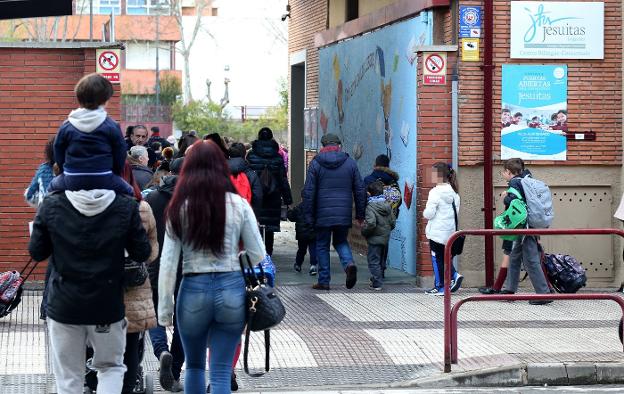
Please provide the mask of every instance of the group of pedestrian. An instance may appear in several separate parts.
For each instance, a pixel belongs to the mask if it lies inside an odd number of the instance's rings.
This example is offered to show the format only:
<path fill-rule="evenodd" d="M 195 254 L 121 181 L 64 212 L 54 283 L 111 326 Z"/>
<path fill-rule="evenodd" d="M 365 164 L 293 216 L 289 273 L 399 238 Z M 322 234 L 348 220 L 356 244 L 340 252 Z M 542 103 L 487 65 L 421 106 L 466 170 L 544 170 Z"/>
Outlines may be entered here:
<path fill-rule="evenodd" d="M 118 125 L 106 114 L 106 105 L 113 94 L 112 84 L 102 77 L 93 73 L 82 78 L 75 89 L 80 108 L 72 112 L 46 147 L 46 162 L 41 166 L 26 193 L 28 200 L 37 202 L 38 210 L 33 224 L 29 251 L 35 261 L 48 260 L 42 315 L 47 321 L 51 344 L 51 358 L 59 394 L 83 392 L 87 351 L 92 355 L 88 368 L 97 371 L 97 391 L 104 393 L 133 393 L 141 376 L 140 364 L 144 346 L 143 339 L 148 331 L 156 356 L 160 362 L 160 383 L 165 390 L 206 393 L 205 371 L 206 349 L 210 349 L 210 392 L 228 393 L 238 388 L 233 368 L 237 361 L 245 318 L 244 280 L 238 262 L 238 253 L 243 247 L 254 264 L 266 257 L 265 241 L 272 248 L 269 231 L 278 231 L 282 203 L 291 204 L 291 199 L 284 161 L 270 129 L 263 128 L 249 153 L 241 143 L 228 146 L 216 135 L 201 141 L 190 133 L 182 155 L 179 142 L 164 148 L 157 129 L 148 140 L 145 126 L 129 128 L 126 142 Z M 264 241 L 260 233 L 257 217 L 268 227 Z M 166 326 L 173 326 L 173 341 L 168 344 Z M 186 369 L 183 389 L 179 381 L 183 364 Z M 150 151 L 158 156 L 150 163 Z M 153 182 L 153 175 L 160 175 L 158 182 Z"/>
<path fill-rule="evenodd" d="M 34 261 L 49 260 L 41 317 L 47 318 L 51 344 L 51 356 L 59 394 L 82 392 L 87 348 L 93 348 L 91 367 L 98 372 L 98 393 L 130 393 L 135 391 L 145 333 L 149 333 L 160 368 L 160 383 L 166 390 L 181 391 L 180 374 L 185 363 L 184 391 L 188 393 L 205 393 L 206 349 L 210 349 L 210 387 L 213 393 L 228 393 L 238 388 L 233 368 L 237 363 L 245 318 L 244 280 L 237 258 L 243 247 L 254 264 L 273 254 L 274 233 L 279 231 L 283 208 L 293 201 L 287 174 L 287 152 L 275 140 L 270 128 L 262 128 L 250 146 L 226 140 L 214 132 L 201 139 L 196 131 L 185 132 L 179 140 L 162 138 L 156 127 L 149 138 L 146 126 L 128 127 L 125 141 L 118 124 L 106 114 L 106 105 L 114 93 L 111 83 L 93 73 L 81 79 L 74 90 L 81 107 L 71 112 L 53 140 L 46 145 L 46 162 L 40 166 L 24 196 L 39 208 L 33 224 L 29 249 Z M 389 239 L 399 214 L 402 199 L 398 174 L 391 169 L 388 155 L 376 157 L 372 173 L 362 179 L 355 160 L 342 150 L 341 138 L 329 132 L 321 138 L 322 148 L 309 164 L 301 204 L 288 211 L 288 218 L 296 223 L 298 249 L 293 268 L 300 273 L 306 253 L 310 253 L 310 275 L 319 275 L 313 289 L 330 290 L 330 244 L 337 251 L 349 290 L 357 283 L 358 271 L 348 240 L 355 205 L 355 219 L 368 245 L 367 257 L 371 290 L 382 291 L 387 265 Z M 432 187 L 424 210 L 435 282 L 427 294 L 444 295 L 444 245 L 457 227 L 460 204 L 456 172 L 446 163 L 435 163 L 431 169 Z M 537 240 L 526 236 L 522 242 L 504 243 L 505 255 L 512 258 L 502 267 L 494 288 L 480 290 L 485 293 L 515 293 L 522 260 L 538 293 L 550 292 L 540 267 Z M 506 161 L 502 175 L 517 192 L 505 194 L 505 207 L 514 199 L 525 199 L 520 179 L 530 175 L 519 158 Z M 451 292 L 458 291 L 464 278 L 452 267 Z M 173 340 L 169 345 L 166 329 L 173 325 Z"/>

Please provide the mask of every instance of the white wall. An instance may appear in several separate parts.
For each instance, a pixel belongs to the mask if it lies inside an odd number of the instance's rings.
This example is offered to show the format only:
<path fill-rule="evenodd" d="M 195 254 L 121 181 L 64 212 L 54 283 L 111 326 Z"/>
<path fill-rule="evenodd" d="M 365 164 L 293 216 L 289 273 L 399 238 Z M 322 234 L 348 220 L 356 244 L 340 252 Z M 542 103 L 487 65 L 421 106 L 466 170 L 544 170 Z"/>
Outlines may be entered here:
<path fill-rule="evenodd" d="M 287 25 L 288 21 L 282 22 L 281 17 L 286 11 L 287 0 L 220 0 L 213 3 L 218 9 L 218 17 L 203 17 L 203 23 L 195 43 L 191 51 L 191 89 L 194 100 L 204 98 L 207 90 L 205 82 L 208 77 L 212 82 L 211 91 L 212 99 L 218 102 L 223 95 L 225 75 L 231 80 L 229 92 L 230 102 L 230 111 L 235 117 L 238 113 L 233 106 L 272 106 L 278 103 L 278 79 L 287 77 L 288 68 Z M 184 17 L 185 36 L 190 37 L 195 21 L 195 16 Z M 176 61 L 177 69 L 184 69 L 183 58 L 178 53 Z M 226 64 L 230 69 L 228 73 L 223 70 Z"/>

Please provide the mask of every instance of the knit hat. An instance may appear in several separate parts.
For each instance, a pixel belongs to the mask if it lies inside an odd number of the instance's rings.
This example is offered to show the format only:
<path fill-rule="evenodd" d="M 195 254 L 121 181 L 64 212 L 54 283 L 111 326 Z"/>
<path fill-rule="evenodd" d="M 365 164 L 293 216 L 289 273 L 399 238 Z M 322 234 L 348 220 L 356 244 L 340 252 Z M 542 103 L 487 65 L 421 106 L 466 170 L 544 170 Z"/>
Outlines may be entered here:
<path fill-rule="evenodd" d="M 264 128 L 261 128 L 258 134 L 258 139 L 261 140 L 272 140 L 273 138 L 273 133 L 271 129 L 267 127 L 262 127 Z"/>
<path fill-rule="evenodd" d="M 332 145 L 341 145 L 341 141 L 338 136 L 332 133 L 329 133 L 324 135 L 321 139 L 321 143 L 323 146 Z"/>

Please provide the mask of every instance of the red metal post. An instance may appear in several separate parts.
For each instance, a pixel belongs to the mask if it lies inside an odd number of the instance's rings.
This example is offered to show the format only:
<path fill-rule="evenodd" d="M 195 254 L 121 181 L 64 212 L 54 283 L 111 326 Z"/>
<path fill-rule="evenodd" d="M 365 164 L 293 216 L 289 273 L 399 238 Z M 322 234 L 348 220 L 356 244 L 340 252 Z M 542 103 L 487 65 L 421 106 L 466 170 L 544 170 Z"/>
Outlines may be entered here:
<path fill-rule="evenodd" d="M 452 308 L 451 313 L 451 364 L 457 364 L 458 360 L 458 313 L 462 305 L 468 302 L 487 301 L 512 301 L 549 300 L 612 300 L 619 304 L 624 317 L 624 299 L 620 296 L 616 294 L 607 294 L 585 293 L 583 294 L 526 294 L 474 296 L 459 300 Z"/>
<path fill-rule="evenodd" d="M 456 318 L 453 323 L 451 300 L 450 286 L 451 276 L 451 246 L 458 237 L 462 235 L 476 235 L 488 237 L 503 235 L 610 235 L 617 235 L 624 238 L 624 230 L 603 228 L 601 229 L 530 229 L 508 230 L 479 229 L 471 230 L 463 230 L 453 233 L 448 240 L 445 246 L 444 258 L 445 264 L 444 277 L 445 275 L 444 312 L 444 372 L 450 372 L 453 358 L 452 354 L 455 350 L 455 361 L 456 359 L 456 329 Z M 525 299 L 555 299 L 558 295 L 506 295 L 488 296 L 483 298 L 489 300 L 512 300 L 516 297 L 529 297 Z M 589 296 L 587 294 L 580 296 Z M 453 337 L 453 329 L 455 333 Z"/>
<path fill-rule="evenodd" d="M 493 156 L 492 152 L 493 136 L 493 120 L 492 118 L 493 96 L 493 15 L 494 11 L 493 0 L 484 0 L 484 58 L 483 62 L 484 82 L 484 105 L 483 109 L 484 129 L 483 147 L 484 161 L 484 227 L 487 229 L 493 229 L 493 216 L 494 204 L 493 197 L 494 193 L 493 186 Z M 492 286 L 494 281 L 494 239 L 490 236 L 485 236 L 485 286 Z"/>

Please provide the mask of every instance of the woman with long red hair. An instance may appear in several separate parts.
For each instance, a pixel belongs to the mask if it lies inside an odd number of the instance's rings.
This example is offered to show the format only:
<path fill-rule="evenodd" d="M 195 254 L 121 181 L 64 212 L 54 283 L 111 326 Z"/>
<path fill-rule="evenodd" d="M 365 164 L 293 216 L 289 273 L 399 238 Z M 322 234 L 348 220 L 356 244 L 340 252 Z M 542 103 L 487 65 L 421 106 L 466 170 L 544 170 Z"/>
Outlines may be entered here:
<path fill-rule="evenodd" d="M 181 251 L 183 255 L 183 277 L 178 294 L 176 308 L 177 322 L 185 354 L 186 368 L 184 386 L 185 394 L 202 394 L 206 392 L 205 372 L 206 358 L 206 348 L 210 349 L 210 374 L 211 392 L 216 394 L 231 393 L 230 384 L 232 360 L 245 323 L 245 285 L 238 260 L 239 244 L 241 240 L 252 262 L 258 263 L 265 257 L 265 249 L 254 214 L 249 204 L 236 193 L 229 179 L 230 172 L 224 156 L 218 146 L 209 140 L 195 143 L 187 152 L 174 194 L 166 212 L 167 228 L 160 265 L 158 319 L 161 325 L 171 327 L 174 307 L 173 296 L 178 261 Z"/>

